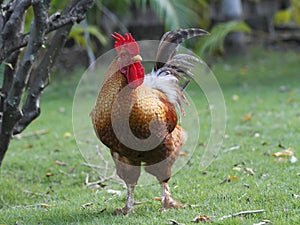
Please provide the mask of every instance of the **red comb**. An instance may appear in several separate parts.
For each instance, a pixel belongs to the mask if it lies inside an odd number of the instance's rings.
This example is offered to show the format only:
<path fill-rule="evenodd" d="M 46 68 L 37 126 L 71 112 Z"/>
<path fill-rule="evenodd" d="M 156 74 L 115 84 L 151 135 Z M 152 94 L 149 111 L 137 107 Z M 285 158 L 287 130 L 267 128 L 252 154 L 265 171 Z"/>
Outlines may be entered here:
<path fill-rule="evenodd" d="M 121 50 L 121 46 L 124 45 L 125 45 L 130 54 L 136 55 L 139 54 L 139 48 L 135 40 L 130 33 L 125 34 L 124 38 L 120 33 L 114 32 L 115 33 L 111 35 L 116 41 L 115 40 L 114 46 L 118 52 Z"/>

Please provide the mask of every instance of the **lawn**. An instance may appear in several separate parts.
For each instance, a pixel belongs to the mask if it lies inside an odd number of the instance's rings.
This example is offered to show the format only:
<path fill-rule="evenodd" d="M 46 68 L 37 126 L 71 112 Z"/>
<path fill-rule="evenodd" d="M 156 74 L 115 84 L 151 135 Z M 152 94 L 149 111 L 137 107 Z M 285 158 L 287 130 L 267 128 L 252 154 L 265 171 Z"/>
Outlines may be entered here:
<path fill-rule="evenodd" d="M 91 182 L 98 180 L 99 170 L 84 165 L 85 161 L 76 144 L 72 123 L 72 104 L 76 86 L 82 71 L 66 78 L 56 74 L 42 101 L 42 115 L 19 137 L 13 140 L 1 169 L 0 180 L 0 224 L 164 224 L 170 224 L 171 219 L 183 224 L 194 224 L 191 222 L 196 216 L 205 215 L 211 218 L 215 224 L 253 224 L 268 220 L 275 224 L 299 224 L 300 218 L 300 105 L 300 55 L 294 52 L 277 52 L 256 48 L 243 56 L 220 59 L 213 63 L 211 68 L 220 83 L 226 103 L 227 116 L 226 133 L 222 146 L 214 162 L 204 170 L 199 169 L 201 154 L 205 149 L 210 128 L 209 110 L 203 96 L 196 100 L 203 104 L 196 103 L 198 113 L 200 117 L 200 137 L 195 152 L 188 152 L 188 162 L 169 180 L 173 197 L 186 205 L 184 209 L 161 212 L 159 202 L 153 199 L 160 195 L 160 186 L 156 184 L 147 185 L 142 182 L 136 189 L 136 200 L 144 203 L 135 207 L 135 213 L 125 217 L 112 215 L 115 209 L 125 203 L 126 190 L 119 180 L 104 181 L 100 187 L 86 187 L 85 182 L 87 173 Z M 219 218 L 243 211 L 261 209 L 265 212 L 247 214 L 221 220 Z M 294 152 L 294 156 L 275 157 L 271 154 L 288 149 Z M 190 85 L 191 94 L 195 93 L 195 87 Z M 296 156 L 298 161 L 292 161 Z"/>

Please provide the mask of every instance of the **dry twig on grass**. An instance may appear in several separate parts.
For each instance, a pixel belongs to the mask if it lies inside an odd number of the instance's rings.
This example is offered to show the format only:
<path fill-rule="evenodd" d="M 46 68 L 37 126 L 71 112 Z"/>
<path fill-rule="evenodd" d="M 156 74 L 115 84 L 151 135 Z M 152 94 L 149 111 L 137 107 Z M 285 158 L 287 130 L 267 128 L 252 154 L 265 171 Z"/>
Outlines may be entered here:
<path fill-rule="evenodd" d="M 111 180 L 115 178 L 115 175 L 114 174 L 108 177 L 106 177 L 102 178 L 97 181 L 91 182 L 89 182 L 89 174 L 86 175 L 85 183 L 86 187 L 96 186 L 97 187 L 101 187 L 102 183 L 106 181 Z"/>
<path fill-rule="evenodd" d="M 266 211 L 264 209 L 260 209 L 258 210 L 253 210 L 243 211 L 236 213 L 230 215 L 224 216 L 218 219 L 220 221 L 228 218 L 232 218 L 234 217 L 246 215 L 251 214 L 262 213 Z"/>

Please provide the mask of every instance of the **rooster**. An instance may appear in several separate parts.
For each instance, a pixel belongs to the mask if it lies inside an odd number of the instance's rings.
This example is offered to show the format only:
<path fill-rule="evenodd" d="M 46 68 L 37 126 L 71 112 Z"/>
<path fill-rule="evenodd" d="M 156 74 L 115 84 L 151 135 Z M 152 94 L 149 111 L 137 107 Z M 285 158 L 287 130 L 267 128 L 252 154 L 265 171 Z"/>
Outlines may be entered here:
<path fill-rule="evenodd" d="M 193 37 L 208 34 L 204 30 L 196 28 L 189 29 L 179 29 L 165 33 L 161 39 L 153 69 L 150 74 L 145 74 L 141 61 L 139 46 L 130 33 L 123 36 L 115 32 L 112 36 L 115 40 L 114 46 L 117 53 L 117 56 L 110 65 L 107 70 L 94 107 L 91 113 L 92 122 L 97 136 L 109 149 L 115 164 L 118 176 L 125 181 L 127 188 L 126 205 L 116 211 L 125 215 L 132 212 L 135 204 L 134 197 L 134 189 L 140 175 L 142 164 L 146 172 L 156 176 L 162 188 L 162 209 L 182 207 L 182 204 L 171 198 L 168 182 L 171 176 L 171 169 L 178 156 L 187 137 L 186 133 L 178 124 L 178 114 L 183 113 L 182 103 L 187 101 L 183 92 L 188 82 L 188 77 L 193 75 L 190 69 L 199 59 L 188 54 L 176 54 L 176 49 L 181 42 Z M 182 85 L 181 80 L 185 81 Z"/>

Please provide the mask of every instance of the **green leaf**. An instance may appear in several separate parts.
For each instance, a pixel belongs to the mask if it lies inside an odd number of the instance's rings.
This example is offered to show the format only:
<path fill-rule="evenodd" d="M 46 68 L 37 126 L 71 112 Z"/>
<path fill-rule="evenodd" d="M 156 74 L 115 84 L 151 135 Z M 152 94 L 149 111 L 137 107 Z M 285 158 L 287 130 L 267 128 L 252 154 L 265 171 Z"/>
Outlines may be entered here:
<path fill-rule="evenodd" d="M 84 47 L 87 45 L 86 40 L 84 36 L 84 27 L 83 27 L 79 25 L 73 27 L 69 35 L 69 38 L 73 38 L 77 44 L 78 43 L 80 46 Z M 99 40 L 101 44 L 106 45 L 107 43 L 107 39 L 99 30 L 97 26 L 88 25 L 87 30 L 89 34 L 94 36 L 95 37 Z"/>
<path fill-rule="evenodd" d="M 295 20 L 299 27 L 300 27 L 300 0 L 291 0 L 290 3 L 291 1 L 292 11 L 293 19 Z"/>
<path fill-rule="evenodd" d="M 100 42 L 101 43 L 104 45 L 106 45 L 108 42 L 106 36 L 101 33 L 97 26 L 95 26 L 89 25 L 87 29 L 87 31 L 88 31 L 90 35 L 92 35 L 97 38 Z"/>
<path fill-rule="evenodd" d="M 14 70 L 14 69 L 11 63 L 8 63 L 4 62 L 3 64 L 7 66 L 12 70 Z"/>
<path fill-rule="evenodd" d="M 291 21 L 292 19 L 292 13 L 290 9 L 286 9 L 284 10 L 280 10 L 274 14 L 273 21 L 275 25 L 278 25 L 285 24 Z"/>
<path fill-rule="evenodd" d="M 224 41 L 227 35 L 232 32 L 251 32 L 251 29 L 245 22 L 241 21 L 228 21 L 230 22 L 221 23 L 214 26 L 211 31 L 211 34 L 204 37 L 198 42 L 196 49 L 198 49 L 200 55 L 204 55 L 202 54 L 207 53 L 210 55 L 216 52 L 219 52 L 224 53 Z"/>
<path fill-rule="evenodd" d="M 189 27 L 195 25 L 197 22 L 199 17 L 198 14 L 189 7 L 190 2 L 189 2 L 182 0 L 150 0 L 149 3 L 151 8 L 155 11 L 159 18 L 160 18 L 165 21 L 164 22 L 167 30 L 173 29 L 177 29 L 181 27 Z M 135 3 L 142 9 L 146 9 L 147 4 L 146 6 L 147 1 L 145 0 L 136 0 Z"/>
<path fill-rule="evenodd" d="M 2 87 L 4 78 L 4 72 L 5 66 L 2 62 L 2 64 L 0 64 L 0 87 Z"/>

